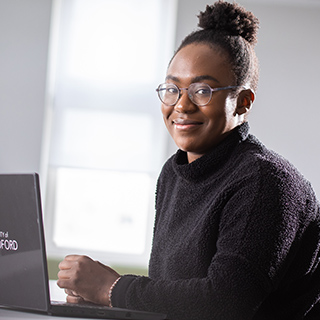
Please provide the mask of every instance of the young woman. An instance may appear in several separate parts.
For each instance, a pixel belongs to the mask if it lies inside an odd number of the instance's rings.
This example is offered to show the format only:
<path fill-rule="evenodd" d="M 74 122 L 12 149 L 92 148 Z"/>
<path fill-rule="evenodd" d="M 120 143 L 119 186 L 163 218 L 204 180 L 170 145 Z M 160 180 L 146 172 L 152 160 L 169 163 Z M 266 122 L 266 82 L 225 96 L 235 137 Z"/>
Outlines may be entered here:
<path fill-rule="evenodd" d="M 222 319 L 312 319 L 320 317 L 320 270 L 319 261 L 320 227 L 319 206 L 311 186 L 289 162 L 268 149 L 249 133 L 247 118 L 255 98 L 258 79 L 258 65 L 254 50 L 259 22 L 252 14 L 236 4 L 219 1 L 199 15 L 199 30 L 186 37 L 170 62 L 165 82 L 157 88 L 165 125 L 179 149 L 165 164 L 158 180 L 156 199 L 156 215 L 153 244 L 148 277 L 129 275 L 120 276 L 116 271 L 84 256 L 68 256 L 60 265 L 58 286 L 66 289 L 68 302 L 89 301 L 113 306 L 167 313 L 169 319 Z"/>

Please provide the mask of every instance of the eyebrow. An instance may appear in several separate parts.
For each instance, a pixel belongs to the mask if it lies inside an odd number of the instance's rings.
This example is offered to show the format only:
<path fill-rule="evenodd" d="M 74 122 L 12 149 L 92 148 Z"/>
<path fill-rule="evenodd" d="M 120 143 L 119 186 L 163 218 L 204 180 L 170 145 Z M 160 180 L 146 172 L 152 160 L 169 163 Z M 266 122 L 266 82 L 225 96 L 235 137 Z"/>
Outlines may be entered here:
<path fill-rule="evenodd" d="M 209 75 L 203 75 L 192 78 L 191 81 L 193 83 L 200 82 L 204 80 L 210 80 L 215 82 L 220 83 L 217 79 Z M 180 80 L 179 78 L 169 74 L 170 75 L 167 75 L 165 80 L 171 80 L 176 82 L 180 82 Z"/>

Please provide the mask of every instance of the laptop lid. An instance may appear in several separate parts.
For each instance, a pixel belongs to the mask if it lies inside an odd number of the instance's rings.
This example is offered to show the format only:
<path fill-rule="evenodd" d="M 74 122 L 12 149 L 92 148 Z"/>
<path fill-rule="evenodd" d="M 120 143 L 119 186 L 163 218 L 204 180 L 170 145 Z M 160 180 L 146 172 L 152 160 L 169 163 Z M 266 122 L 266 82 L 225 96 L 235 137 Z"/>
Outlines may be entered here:
<path fill-rule="evenodd" d="M 0 306 L 40 312 L 63 316 L 72 316 L 111 319 L 136 319 L 159 320 L 167 318 L 165 314 L 156 313 L 101 306 L 72 305 L 64 304 L 52 304 L 50 300 L 46 253 L 43 225 L 41 203 L 39 180 L 38 174 L 0 174 Z"/>
<path fill-rule="evenodd" d="M 0 289 L 0 305 L 11 307 L 47 312 L 49 307 L 49 293 L 47 267 L 42 220 L 39 185 L 39 178 L 37 174 L 16 174 L 10 175 L 2 174 L 0 177 Z"/>

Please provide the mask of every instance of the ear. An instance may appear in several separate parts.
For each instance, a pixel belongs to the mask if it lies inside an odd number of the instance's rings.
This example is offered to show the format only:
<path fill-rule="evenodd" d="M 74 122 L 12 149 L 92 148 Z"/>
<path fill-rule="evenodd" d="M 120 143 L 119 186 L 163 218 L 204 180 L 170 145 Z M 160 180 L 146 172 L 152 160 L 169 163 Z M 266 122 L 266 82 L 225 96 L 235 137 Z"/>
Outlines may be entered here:
<path fill-rule="evenodd" d="M 237 99 L 237 106 L 235 112 L 235 113 L 239 115 L 243 115 L 249 112 L 255 99 L 255 93 L 250 89 L 245 89 L 240 92 Z"/>

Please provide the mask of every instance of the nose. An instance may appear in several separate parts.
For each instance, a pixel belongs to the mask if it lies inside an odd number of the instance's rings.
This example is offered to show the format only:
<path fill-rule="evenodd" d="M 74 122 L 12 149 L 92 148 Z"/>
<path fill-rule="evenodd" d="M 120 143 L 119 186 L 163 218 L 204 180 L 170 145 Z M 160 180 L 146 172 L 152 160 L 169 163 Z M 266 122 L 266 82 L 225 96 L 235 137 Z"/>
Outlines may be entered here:
<path fill-rule="evenodd" d="M 181 113 L 192 113 L 196 111 L 198 107 L 192 102 L 188 95 L 188 91 L 185 89 L 179 89 L 181 90 L 181 94 L 180 98 L 174 107 L 175 111 Z"/>

